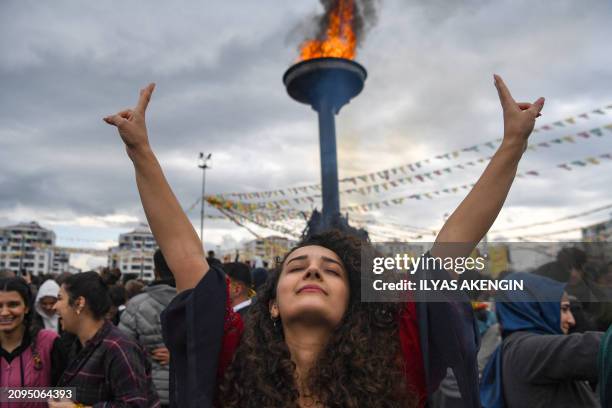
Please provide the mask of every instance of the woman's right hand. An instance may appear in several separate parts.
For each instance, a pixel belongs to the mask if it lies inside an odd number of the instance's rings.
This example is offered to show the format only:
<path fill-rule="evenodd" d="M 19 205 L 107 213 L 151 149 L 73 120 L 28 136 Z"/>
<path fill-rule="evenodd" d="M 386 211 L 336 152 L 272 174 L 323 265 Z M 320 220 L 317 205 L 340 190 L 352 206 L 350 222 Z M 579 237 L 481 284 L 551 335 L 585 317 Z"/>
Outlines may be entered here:
<path fill-rule="evenodd" d="M 145 112 L 155 87 L 155 83 L 152 83 L 140 91 L 140 96 L 136 107 L 132 109 L 126 109 L 103 119 L 107 123 L 116 126 L 122 139 L 125 144 L 128 155 L 149 148 L 149 143 L 145 119 Z"/>

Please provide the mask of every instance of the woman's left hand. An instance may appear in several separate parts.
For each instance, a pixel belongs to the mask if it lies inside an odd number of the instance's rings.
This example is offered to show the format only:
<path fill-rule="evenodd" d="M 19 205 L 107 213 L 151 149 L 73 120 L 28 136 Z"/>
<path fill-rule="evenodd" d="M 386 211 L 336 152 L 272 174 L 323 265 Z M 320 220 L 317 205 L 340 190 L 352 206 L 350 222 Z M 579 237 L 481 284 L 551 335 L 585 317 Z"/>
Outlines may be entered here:
<path fill-rule="evenodd" d="M 502 144 L 514 146 L 519 146 L 524 150 L 527 146 L 527 140 L 534 128 L 536 118 L 541 115 L 540 113 L 544 105 L 545 100 L 542 96 L 533 103 L 517 103 L 514 99 L 501 77 L 494 74 L 495 83 L 503 110 L 504 126 L 504 136 Z"/>

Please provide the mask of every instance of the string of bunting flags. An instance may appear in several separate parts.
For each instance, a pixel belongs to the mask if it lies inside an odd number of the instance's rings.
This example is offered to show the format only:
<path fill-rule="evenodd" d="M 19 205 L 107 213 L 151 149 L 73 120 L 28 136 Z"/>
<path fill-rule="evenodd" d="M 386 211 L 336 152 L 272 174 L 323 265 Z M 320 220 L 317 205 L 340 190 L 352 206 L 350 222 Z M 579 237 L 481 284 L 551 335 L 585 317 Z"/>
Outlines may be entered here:
<path fill-rule="evenodd" d="M 366 183 L 378 180 L 390 180 L 393 176 L 406 174 L 417 171 L 425 164 L 429 164 L 432 160 L 453 159 L 459 157 L 462 153 L 471 152 L 480 152 L 482 148 L 495 149 L 503 139 L 499 138 L 486 142 L 477 144 L 443 154 L 438 155 L 415 162 L 361 175 L 344 178 L 339 180 L 340 183 L 350 183 L 355 185 L 361 182 Z M 274 197 L 304 194 L 311 192 L 322 191 L 319 183 L 309 185 L 257 192 L 235 192 L 218 194 L 224 198 L 235 197 L 241 200 L 264 199 Z M 580 119 L 588 120 L 597 115 L 605 115 L 607 110 L 612 110 L 612 104 L 594 110 L 535 128 L 534 133 L 549 131 L 576 124 Z M 529 147 L 534 151 L 537 147 L 548 147 L 567 142 L 572 143 L 576 141 L 574 136 L 570 135 L 535 144 Z M 604 128 L 611 129 L 612 124 L 578 133 L 575 136 L 586 139 L 593 135 L 602 137 Z"/>
<path fill-rule="evenodd" d="M 488 163 L 493 156 L 487 156 L 438 169 L 414 175 L 402 177 L 393 180 L 389 179 L 383 182 L 365 186 L 351 188 L 340 191 L 340 194 L 351 194 L 358 193 L 362 195 L 367 195 L 373 192 L 378 193 L 400 187 L 406 184 L 412 184 L 418 182 L 422 183 L 429 180 L 459 171 L 468 169 L 482 163 Z M 593 129 L 587 132 L 581 132 L 574 135 L 570 135 L 536 143 L 529 145 L 528 149 L 534 151 L 540 148 L 549 148 L 567 143 L 576 143 L 577 138 L 587 139 L 592 136 L 601 137 L 605 135 L 604 130 L 608 130 L 612 135 L 612 123 L 604 126 Z M 256 202 L 261 206 L 258 208 L 278 208 L 278 206 L 287 206 L 291 202 L 297 204 L 318 202 L 322 194 L 313 194 L 313 195 L 275 200 L 265 200 Z M 218 197 L 225 197 L 222 193 Z M 566 165 L 565 169 L 571 169 Z"/>
<path fill-rule="evenodd" d="M 206 196 L 207 202 L 213 206 L 228 209 L 236 210 L 242 213 L 248 212 L 249 213 L 265 210 L 272 210 L 273 214 L 266 216 L 270 219 L 280 220 L 306 216 L 304 212 L 294 209 L 293 210 L 284 208 L 292 205 L 292 201 L 288 199 L 264 202 L 245 202 L 229 200 L 217 195 L 212 196 Z M 429 192 L 419 193 L 414 193 L 406 196 L 390 199 L 349 206 L 342 208 L 343 211 L 354 212 L 363 212 L 393 205 L 401 205 L 407 199 L 415 199 L 419 200 L 423 198 L 430 199 L 443 194 L 451 194 L 473 186 L 473 184 L 464 184 L 464 185 L 445 188 Z M 559 164 L 554 167 L 572 171 L 575 168 L 580 168 L 593 165 L 599 165 L 603 159 L 612 160 L 612 153 L 606 153 L 596 156 L 592 156 L 581 159 Z M 529 176 L 540 176 L 542 170 L 530 170 L 523 172 L 517 173 L 516 177 L 521 178 Z M 321 196 L 311 196 L 308 201 L 314 203 L 316 198 Z"/>
<path fill-rule="evenodd" d="M 578 218 L 596 213 L 607 210 L 612 208 L 612 204 L 608 204 L 596 208 L 562 217 L 552 220 L 542 221 L 534 223 L 512 227 L 496 230 L 491 231 L 491 233 L 496 233 L 512 231 L 522 229 L 526 229 L 538 226 L 548 225 L 553 224 L 564 221 Z"/>

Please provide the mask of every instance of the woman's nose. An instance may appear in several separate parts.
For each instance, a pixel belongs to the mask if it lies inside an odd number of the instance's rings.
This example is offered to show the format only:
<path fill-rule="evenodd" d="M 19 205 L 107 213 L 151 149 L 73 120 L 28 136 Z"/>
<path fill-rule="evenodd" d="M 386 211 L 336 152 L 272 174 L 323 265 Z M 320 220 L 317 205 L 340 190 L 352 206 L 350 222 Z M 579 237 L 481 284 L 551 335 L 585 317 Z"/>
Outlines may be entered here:
<path fill-rule="evenodd" d="M 319 268 L 315 267 L 316 266 L 311 266 L 306 270 L 305 279 L 313 278 L 318 279 L 322 278 L 321 277 L 321 274 Z"/>

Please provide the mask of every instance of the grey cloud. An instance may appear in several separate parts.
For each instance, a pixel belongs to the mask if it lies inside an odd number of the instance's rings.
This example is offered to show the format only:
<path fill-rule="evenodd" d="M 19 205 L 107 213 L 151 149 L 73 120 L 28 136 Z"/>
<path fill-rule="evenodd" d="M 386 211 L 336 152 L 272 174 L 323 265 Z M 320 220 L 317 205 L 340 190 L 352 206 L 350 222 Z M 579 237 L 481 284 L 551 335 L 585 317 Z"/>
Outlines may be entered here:
<path fill-rule="evenodd" d="M 208 192 L 265 190 L 319 181 L 316 114 L 308 107 L 289 100 L 280 77 L 294 59 L 309 19 L 320 7 L 317 1 L 284 2 L 268 0 L 254 3 L 188 2 L 180 6 L 145 2 L 85 4 L 63 1 L 46 4 L 23 1 L 3 2 L 0 8 L 0 51 L 7 57 L 0 60 L 0 210 L 2 218 L 19 204 L 45 214 L 67 210 L 79 215 L 122 213 L 142 216 L 131 167 L 115 130 L 103 123 L 100 117 L 135 104 L 138 88 L 151 80 L 159 83 L 148 113 L 151 140 L 182 203 L 187 206 L 197 199 L 201 175 L 195 165 L 198 151 L 214 152 L 213 168 L 208 175 Z M 490 74 L 497 72 L 503 75 L 517 99 L 528 100 L 547 96 L 544 121 L 551 121 L 611 102 L 612 74 L 605 67 L 612 65 L 612 53 L 606 52 L 611 32 L 608 21 L 612 6 L 603 0 L 584 4 L 570 1 L 535 3 L 524 0 L 492 3 L 478 0 L 460 2 L 387 0 L 380 5 L 377 25 L 369 33 L 356 58 L 370 71 L 365 90 L 337 117 L 340 175 L 349 176 L 409 162 L 502 136 L 501 112 Z M 539 181 L 519 180 L 510 195 L 508 206 L 543 208 L 581 207 L 610 198 L 603 175 L 592 170 L 585 184 L 579 174 L 552 173 Z M 427 203 L 412 201 L 402 207 L 385 210 L 387 216 L 435 227 L 461 200 L 462 194 Z M 550 168 L 560 162 L 604 151 L 604 144 L 583 143 L 570 150 L 559 149 L 526 156 L 522 167 Z M 430 191 L 475 180 L 478 173 L 465 173 L 420 186 L 414 191 Z M 406 194 L 416 187 L 409 187 L 392 194 Z"/>

